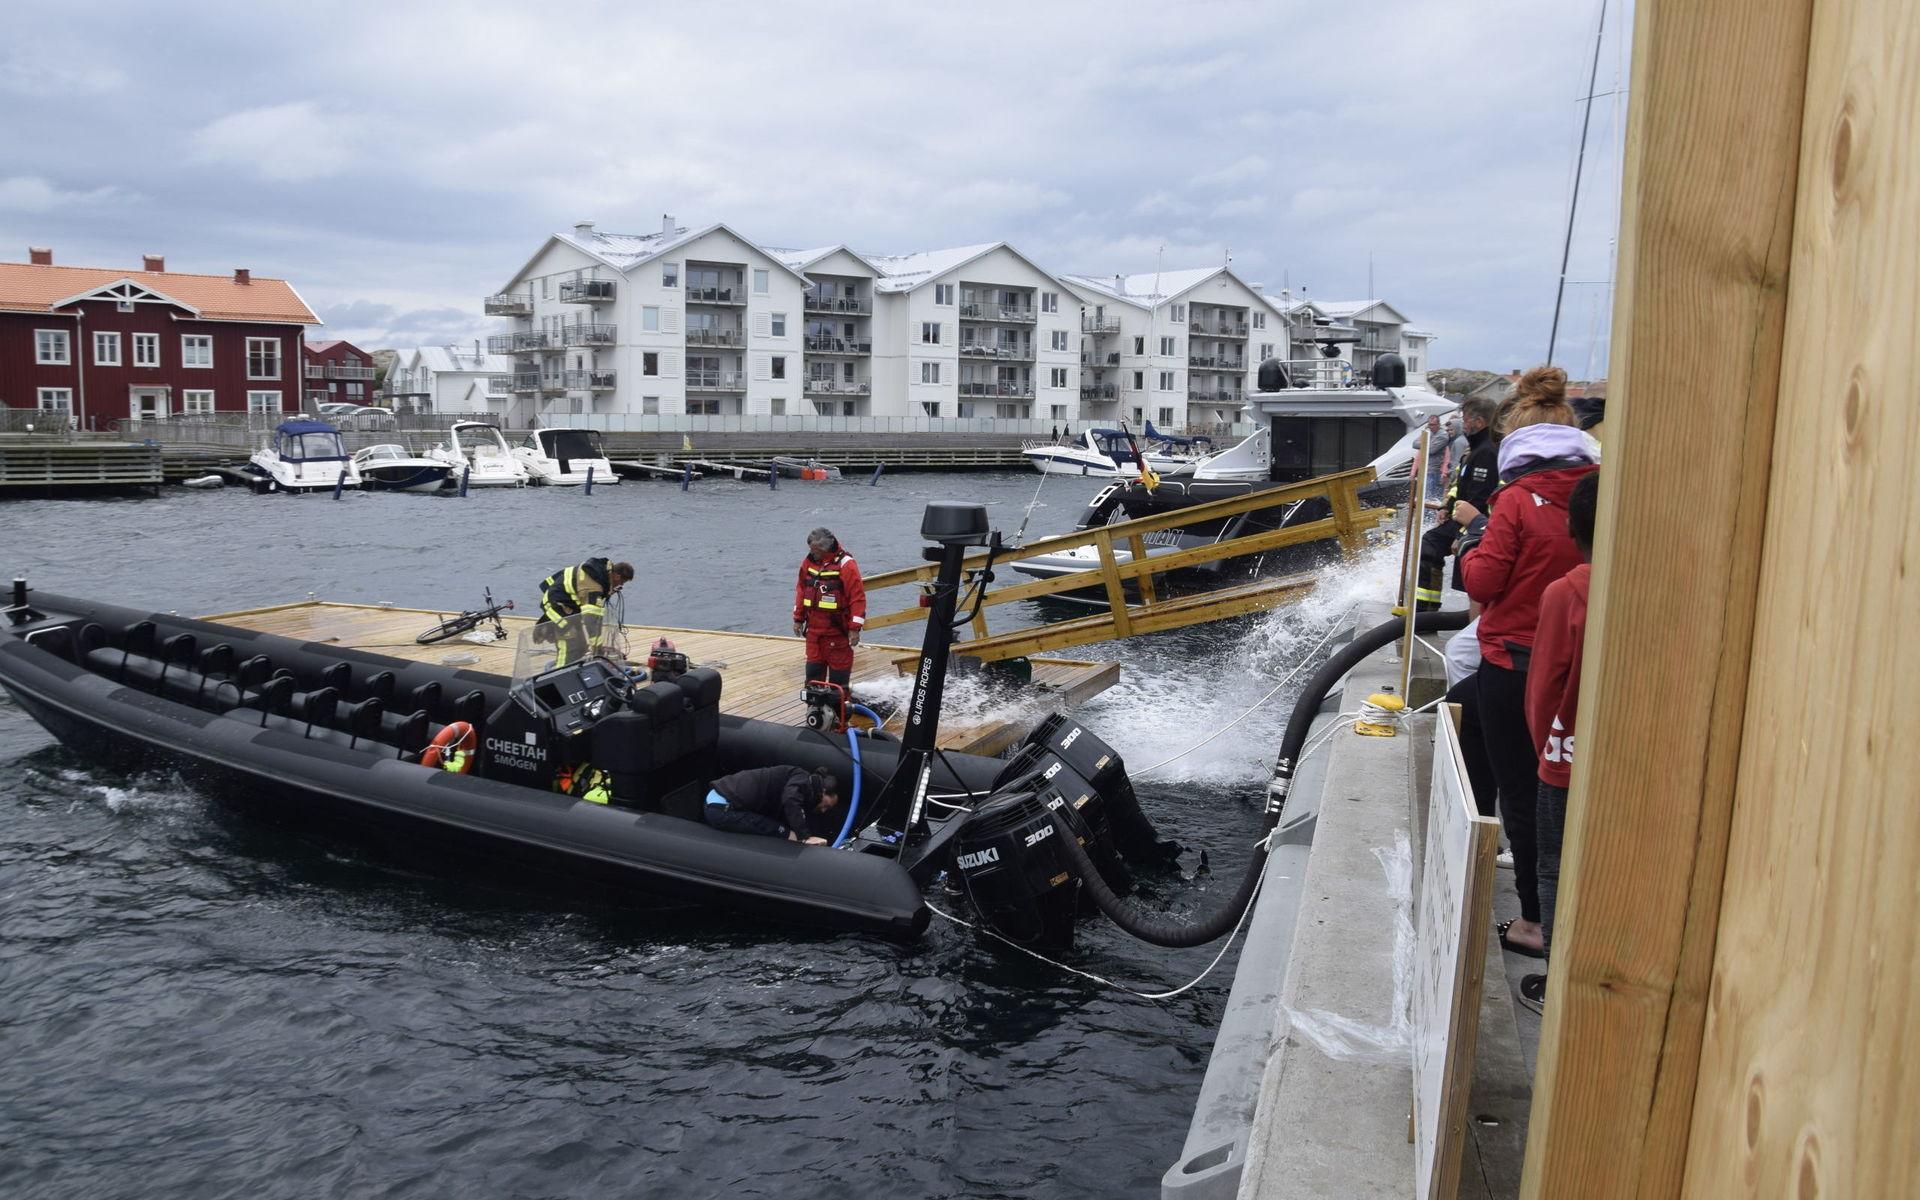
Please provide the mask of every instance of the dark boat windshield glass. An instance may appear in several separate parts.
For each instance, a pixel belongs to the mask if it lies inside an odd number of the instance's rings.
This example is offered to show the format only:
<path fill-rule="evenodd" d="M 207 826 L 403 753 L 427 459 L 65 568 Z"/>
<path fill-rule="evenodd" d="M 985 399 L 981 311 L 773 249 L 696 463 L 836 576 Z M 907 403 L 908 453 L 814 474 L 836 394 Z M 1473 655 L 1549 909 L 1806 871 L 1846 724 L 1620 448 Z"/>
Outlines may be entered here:
<path fill-rule="evenodd" d="M 554 459 L 599 458 L 605 457 L 598 431 L 578 429 L 539 430 L 539 437 L 546 456 Z"/>
<path fill-rule="evenodd" d="M 284 462 L 302 462 L 344 460 L 346 456 L 340 435 L 336 432 L 308 432 L 296 434 L 281 434 L 277 439 L 276 451 Z"/>
<path fill-rule="evenodd" d="M 1362 416 L 1275 416 L 1272 422 L 1272 480 L 1279 482 L 1295 482 L 1365 466 L 1404 437 L 1408 427 L 1398 418 Z"/>

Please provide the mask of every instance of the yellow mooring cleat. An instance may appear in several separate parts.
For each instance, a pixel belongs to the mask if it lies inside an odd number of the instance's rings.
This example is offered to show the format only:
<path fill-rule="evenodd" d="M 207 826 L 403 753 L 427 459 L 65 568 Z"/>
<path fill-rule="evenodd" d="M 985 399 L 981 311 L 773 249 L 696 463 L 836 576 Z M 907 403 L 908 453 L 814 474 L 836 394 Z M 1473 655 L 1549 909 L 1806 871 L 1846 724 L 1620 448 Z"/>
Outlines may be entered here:
<path fill-rule="evenodd" d="M 1389 690 L 1370 695 L 1362 706 L 1362 714 L 1354 723 L 1354 732 L 1367 736 L 1392 737 L 1397 735 L 1397 723 L 1406 706 L 1401 697 Z"/>

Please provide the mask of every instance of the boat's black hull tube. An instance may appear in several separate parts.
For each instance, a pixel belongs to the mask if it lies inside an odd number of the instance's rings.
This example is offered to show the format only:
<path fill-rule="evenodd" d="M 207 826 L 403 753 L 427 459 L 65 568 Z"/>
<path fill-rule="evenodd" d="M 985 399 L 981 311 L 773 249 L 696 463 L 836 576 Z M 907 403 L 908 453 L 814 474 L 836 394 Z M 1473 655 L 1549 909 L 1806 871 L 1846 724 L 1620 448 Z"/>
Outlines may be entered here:
<path fill-rule="evenodd" d="M 1154 945 L 1175 948 L 1195 947 L 1217 939 L 1236 926 L 1255 893 L 1267 862 L 1268 848 L 1265 839 L 1279 824 L 1301 753 L 1316 715 L 1333 687 L 1362 660 L 1405 634 L 1404 620 L 1394 619 L 1362 632 L 1327 661 L 1305 685 L 1296 702 L 1281 743 L 1263 820 L 1263 838 L 1235 891 L 1213 911 L 1192 919 L 1143 911 L 1108 886 L 1097 863 L 1080 844 L 1068 822 L 1057 812 L 1048 813 L 1056 833 L 1051 840 L 1059 847 L 1096 907 L 1128 933 Z M 1415 621 L 1416 632 L 1431 633 L 1462 629 L 1469 619 L 1465 609 L 1417 614 Z"/>

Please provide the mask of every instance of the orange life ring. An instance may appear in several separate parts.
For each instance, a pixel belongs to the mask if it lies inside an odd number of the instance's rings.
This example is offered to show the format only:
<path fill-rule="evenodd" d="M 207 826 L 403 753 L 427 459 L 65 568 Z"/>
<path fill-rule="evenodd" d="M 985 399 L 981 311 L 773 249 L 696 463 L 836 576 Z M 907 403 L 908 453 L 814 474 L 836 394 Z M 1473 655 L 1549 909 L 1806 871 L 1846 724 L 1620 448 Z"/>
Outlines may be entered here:
<path fill-rule="evenodd" d="M 477 735 L 470 723 L 457 721 L 444 726 L 422 754 L 421 765 L 430 768 L 441 768 L 449 748 L 458 756 L 457 765 L 443 768 L 463 774 L 471 772 L 473 760 L 472 752 L 477 748 Z"/>

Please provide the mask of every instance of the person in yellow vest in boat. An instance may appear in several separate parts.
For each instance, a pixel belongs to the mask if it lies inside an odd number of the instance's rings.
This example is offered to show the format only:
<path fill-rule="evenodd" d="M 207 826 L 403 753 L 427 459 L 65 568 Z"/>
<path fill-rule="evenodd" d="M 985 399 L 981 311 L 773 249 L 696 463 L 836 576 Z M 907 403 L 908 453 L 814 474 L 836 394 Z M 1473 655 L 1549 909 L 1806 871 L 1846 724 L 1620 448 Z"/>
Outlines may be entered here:
<path fill-rule="evenodd" d="M 563 764 L 556 773 L 553 790 L 593 803 L 607 805 L 612 801 L 612 783 L 610 773 L 586 763 L 574 764 Z"/>
<path fill-rule="evenodd" d="M 542 614 L 540 625 L 553 627 L 549 632 L 558 643 L 556 665 L 565 665 L 583 656 L 591 649 L 597 649 L 601 642 L 606 600 L 634 578 L 635 573 L 632 564 L 597 557 L 550 575 L 540 583 Z"/>

